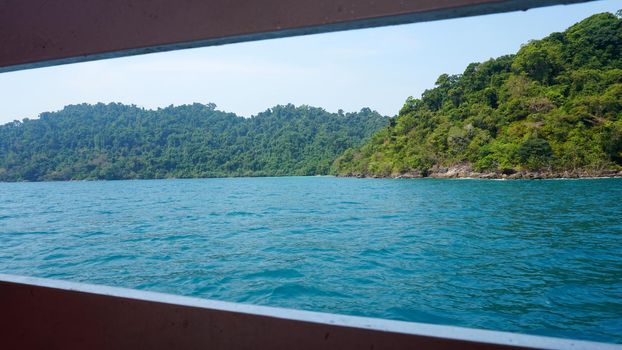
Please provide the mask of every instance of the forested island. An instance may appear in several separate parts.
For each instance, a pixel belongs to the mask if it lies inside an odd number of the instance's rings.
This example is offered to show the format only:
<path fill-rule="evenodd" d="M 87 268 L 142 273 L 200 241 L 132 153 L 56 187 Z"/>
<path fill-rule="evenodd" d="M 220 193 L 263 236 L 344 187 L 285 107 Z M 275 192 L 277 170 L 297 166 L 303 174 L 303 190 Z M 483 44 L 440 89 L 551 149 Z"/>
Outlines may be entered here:
<path fill-rule="evenodd" d="M 390 120 L 390 125 L 376 134 L 362 147 L 348 150 L 335 161 L 334 170 L 338 175 L 366 177 L 463 177 L 530 178 L 607 176 L 622 176 L 622 58 L 622 19 L 608 12 L 592 16 L 560 33 L 554 33 L 544 39 L 527 43 L 516 54 L 471 64 L 459 75 L 440 75 L 434 88 L 425 91 L 420 99 L 408 98 L 398 116 Z"/>
<path fill-rule="evenodd" d="M 388 118 L 366 108 L 357 113 L 329 113 L 323 109 L 306 106 L 296 107 L 292 105 L 276 106 L 251 118 L 246 118 L 217 110 L 215 104 L 196 104 L 150 110 L 121 104 L 72 105 L 54 113 L 42 113 L 38 119 L 18 121 L 0 126 L 0 181 L 89 180 L 179 178 L 241 176 L 327 175 L 336 157 L 347 149 L 361 145 L 363 141 L 388 124 Z"/>
<path fill-rule="evenodd" d="M 622 18 L 605 13 L 592 16 L 566 30 L 524 45 L 517 54 L 504 56 L 481 63 L 471 63 L 461 75 L 440 75 L 434 88 L 425 91 L 420 98 L 408 98 L 396 117 L 389 118 L 367 108 L 355 113 L 329 113 L 323 109 L 308 106 L 278 105 L 249 119 L 217 110 L 213 103 L 173 106 L 152 110 L 120 104 L 73 105 L 56 112 L 42 113 L 38 119 L 17 121 L 0 126 L 0 181 L 24 181 L 175 178 L 240 176 L 333 175 L 364 177 L 448 177 L 527 178 L 622 176 Z"/>

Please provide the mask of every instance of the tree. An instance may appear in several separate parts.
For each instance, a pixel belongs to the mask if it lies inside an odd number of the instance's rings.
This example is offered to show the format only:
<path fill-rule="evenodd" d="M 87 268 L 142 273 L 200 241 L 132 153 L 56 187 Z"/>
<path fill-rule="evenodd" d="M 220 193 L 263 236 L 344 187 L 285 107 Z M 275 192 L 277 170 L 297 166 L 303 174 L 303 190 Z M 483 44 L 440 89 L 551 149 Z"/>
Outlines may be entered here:
<path fill-rule="evenodd" d="M 217 110 L 215 104 L 197 104 L 176 106 L 155 110 L 150 110 L 119 104 L 71 105 L 58 112 L 41 114 L 39 119 L 15 122 L 0 126 L 0 181 L 30 181 L 84 179 L 115 179 L 230 176 L 305 175 L 327 174 L 333 160 L 346 149 L 360 145 L 363 140 L 388 123 L 388 119 L 366 107 L 357 113 L 331 114 L 322 109 L 306 106 L 296 107 L 292 105 L 278 106 L 251 118 L 244 118 Z"/>
<path fill-rule="evenodd" d="M 426 90 L 419 99 L 409 97 L 390 126 L 377 132 L 367 144 L 351 151 L 352 157 L 343 157 L 335 167 L 335 173 L 383 176 L 390 169 L 392 173 L 422 173 L 434 167 L 441 168 L 468 163 L 478 170 L 502 173 L 527 169 L 536 170 L 565 170 L 622 169 L 622 77 L 622 18 L 606 13 L 592 16 L 572 26 L 562 33 L 554 33 L 544 39 L 530 42 L 522 47 L 516 55 L 508 55 L 480 63 L 469 64 L 461 75 L 440 74 L 433 88 Z"/>

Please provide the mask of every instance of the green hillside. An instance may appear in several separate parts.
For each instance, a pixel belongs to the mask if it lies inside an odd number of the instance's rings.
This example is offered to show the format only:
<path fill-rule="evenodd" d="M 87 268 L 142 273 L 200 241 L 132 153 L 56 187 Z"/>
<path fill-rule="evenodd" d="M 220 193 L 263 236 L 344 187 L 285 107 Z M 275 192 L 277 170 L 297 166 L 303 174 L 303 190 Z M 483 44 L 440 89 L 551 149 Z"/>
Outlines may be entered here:
<path fill-rule="evenodd" d="M 441 75 L 432 89 L 425 91 L 420 99 L 408 98 L 398 116 L 390 121 L 390 125 L 374 135 L 368 143 L 360 147 L 347 150 L 334 163 L 333 172 L 340 175 L 359 176 L 424 176 L 445 172 L 453 167 L 476 173 L 508 174 L 539 171 L 554 177 L 563 174 L 604 174 L 620 170 L 622 163 L 622 20 L 612 14 L 606 13 L 592 16 L 560 33 L 554 33 L 544 39 L 530 42 L 522 47 L 517 54 L 500 57 L 481 63 L 471 63 L 461 75 Z"/>
<path fill-rule="evenodd" d="M 244 118 L 217 110 L 213 104 L 197 104 L 151 110 L 119 104 L 71 105 L 58 112 L 41 114 L 39 119 L 19 121 L 0 126 L 0 181 L 28 181 L 94 179 L 133 179 L 237 176 L 266 176 L 327 174 L 334 158 L 348 148 L 359 146 L 363 140 L 387 125 L 387 118 L 365 107 L 358 113 L 329 113 L 322 109 L 305 106 L 277 106 L 251 118 Z"/>

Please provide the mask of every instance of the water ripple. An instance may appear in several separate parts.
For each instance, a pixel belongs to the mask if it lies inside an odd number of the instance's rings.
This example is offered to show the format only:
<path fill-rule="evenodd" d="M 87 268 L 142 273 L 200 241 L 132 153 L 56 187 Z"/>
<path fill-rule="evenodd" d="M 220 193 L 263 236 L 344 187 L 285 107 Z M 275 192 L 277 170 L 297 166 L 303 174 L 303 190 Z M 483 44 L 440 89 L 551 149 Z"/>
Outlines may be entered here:
<path fill-rule="evenodd" d="M 615 342 L 622 341 L 622 180 L 546 181 L 489 181 L 337 179 L 328 177 L 277 178 L 0 184 L 0 272 L 73 280 L 225 300 L 340 313 Z"/>

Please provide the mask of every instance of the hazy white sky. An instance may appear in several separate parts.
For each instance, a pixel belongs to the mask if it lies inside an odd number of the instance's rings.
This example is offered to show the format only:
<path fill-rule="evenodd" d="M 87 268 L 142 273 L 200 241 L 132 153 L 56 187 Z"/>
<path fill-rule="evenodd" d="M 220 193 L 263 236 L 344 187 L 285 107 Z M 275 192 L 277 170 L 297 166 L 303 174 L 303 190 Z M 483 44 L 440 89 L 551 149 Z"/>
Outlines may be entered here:
<path fill-rule="evenodd" d="M 323 107 L 330 111 L 355 111 L 367 106 L 386 115 L 395 115 L 408 96 L 419 96 L 426 89 L 431 87 L 441 73 L 461 73 L 468 64 L 515 52 L 528 40 L 541 38 L 555 31 L 560 31 L 590 15 L 601 12 L 615 12 L 622 7 L 622 0 L 605 0 L 576 5 L 560 6 L 511 13 L 371 29 L 297 37 L 153 54 L 0 74 L 0 124 L 17 119 L 33 118 L 42 112 L 62 109 L 65 105 L 86 102 L 119 102 L 151 108 L 197 102 L 217 104 L 220 109 L 248 117 L 278 104 L 294 103 Z"/>

